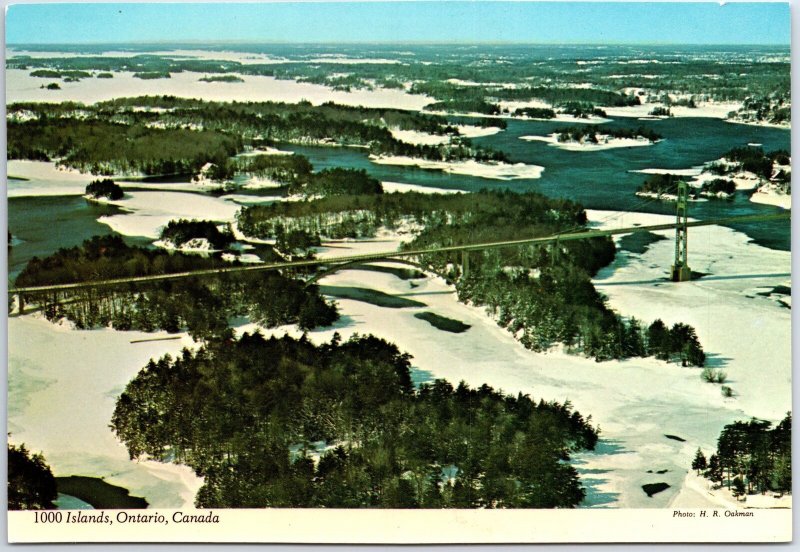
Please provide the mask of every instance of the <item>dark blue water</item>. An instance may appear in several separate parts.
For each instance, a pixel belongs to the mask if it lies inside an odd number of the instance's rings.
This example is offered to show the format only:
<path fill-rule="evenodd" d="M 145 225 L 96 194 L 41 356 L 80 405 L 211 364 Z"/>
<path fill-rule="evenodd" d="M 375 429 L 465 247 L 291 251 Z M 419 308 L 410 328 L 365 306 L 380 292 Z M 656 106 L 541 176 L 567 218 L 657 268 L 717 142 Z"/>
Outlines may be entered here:
<path fill-rule="evenodd" d="M 281 148 L 290 149 L 309 158 L 317 170 L 338 166 L 346 166 L 364 169 L 380 180 L 472 191 L 503 188 L 519 191 L 537 191 L 551 197 L 572 199 L 591 209 L 628 210 L 665 214 L 674 214 L 675 203 L 643 200 L 633 194 L 648 176 L 630 171 L 651 168 L 684 169 L 717 159 L 732 148 L 750 143 L 761 143 L 766 151 L 790 148 L 790 130 L 735 124 L 708 118 L 677 118 L 655 121 L 641 121 L 631 118 L 617 118 L 611 122 L 603 124 L 601 128 L 649 128 L 664 136 L 663 140 L 650 146 L 579 152 L 561 150 L 542 142 L 521 140 L 520 136 L 549 134 L 569 124 L 541 121 L 508 121 L 508 128 L 499 134 L 473 140 L 475 144 L 503 151 L 515 162 L 522 162 L 544 166 L 545 170 L 541 178 L 501 181 L 412 168 L 372 164 L 364 150 L 355 148 L 306 147 L 282 144 Z M 700 219 L 750 214 L 781 212 L 780 208 L 756 204 L 749 201 L 749 193 L 739 191 L 733 201 L 720 200 L 691 203 L 690 216 Z M 777 249 L 788 250 L 790 246 L 790 221 L 776 221 L 735 226 L 760 244 Z"/>
<path fill-rule="evenodd" d="M 46 257 L 59 249 L 79 245 L 85 240 L 95 235 L 106 235 L 113 232 L 107 225 L 96 222 L 99 217 L 122 213 L 118 207 L 90 202 L 79 196 L 58 196 L 54 197 L 29 197 L 8 199 L 8 228 L 14 238 L 14 245 L 9 251 L 9 280 L 13 280 L 33 256 Z M 133 240 L 126 238 L 126 242 L 142 244 L 142 240 Z"/>

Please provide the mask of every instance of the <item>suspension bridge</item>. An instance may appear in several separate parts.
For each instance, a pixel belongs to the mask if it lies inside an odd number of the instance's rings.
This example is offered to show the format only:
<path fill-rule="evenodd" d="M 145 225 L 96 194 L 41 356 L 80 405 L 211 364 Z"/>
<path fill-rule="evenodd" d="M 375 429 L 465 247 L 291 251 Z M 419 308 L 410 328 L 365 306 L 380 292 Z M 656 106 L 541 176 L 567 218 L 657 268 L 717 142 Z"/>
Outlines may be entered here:
<path fill-rule="evenodd" d="M 469 274 L 469 253 L 510 247 L 558 245 L 563 242 L 646 232 L 661 231 L 675 229 L 675 258 L 671 270 L 672 281 L 681 282 L 691 279 L 691 272 L 688 265 L 688 228 L 704 226 L 762 222 L 791 218 L 791 212 L 736 216 L 693 221 L 688 221 L 686 205 L 686 189 L 682 185 L 679 189 L 677 217 L 674 223 L 635 226 L 612 229 L 599 229 L 562 233 L 544 237 L 537 237 L 416 249 L 383 251 L 365 254 L 308 259 L 247 265 L 240 265 L 173 273 L 36 286 L 8 288 L 8 295 L 16 298 L 17 313 L 23 313 L 26 297 L 48 294 L 55 294 L 88 289 L 196 278 L 242 273 L 321 267 L 328 267 L 325 274 L 360 264 L 397 260 L 412 264 L 414 260 L 426 255 L 446 253 L 461 253 L 462 274 Z M 311 280 L 319 279 L 320 275 Z"/>

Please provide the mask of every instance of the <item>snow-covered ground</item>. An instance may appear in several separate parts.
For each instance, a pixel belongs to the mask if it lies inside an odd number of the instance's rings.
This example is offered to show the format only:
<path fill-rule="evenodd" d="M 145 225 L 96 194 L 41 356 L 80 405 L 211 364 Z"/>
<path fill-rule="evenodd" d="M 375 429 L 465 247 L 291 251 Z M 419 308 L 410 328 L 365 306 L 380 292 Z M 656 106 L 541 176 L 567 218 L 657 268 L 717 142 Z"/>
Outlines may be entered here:
<path fill-rule="evenodd" d="M 643 138 L 614 138 L 607 135 L 597 134 L 598 143 L 586 141 L 559 141 L 557 132 L 546 136 L 539 136 L 533 135 L 520 137 L 521 140 L 532 141 L 539 141 L 547 143 L 551 146 L 568 151 L 576 151 L 580 152 L 612 149 L 653 145 L 655 143 Z"/>
<path fill-rule="evenodd" d="M 109 427 L 116 399 L 124 387 L 149 360 L 168 353 L 174 356 L 184 347 L 191 345 L 191 339 L 182 334 L 178 340 L 130 343 L 137 340 L 167 337 L 166 333 L 119 332 L 111 330 L 78 331 L 55 325 L 35 315 L 9 318 L 8 399 L 8 428 L 11 443 L 24 443 L 32 451 L 42 451 L 55 476 L 80 475 L 102 477 L 108 482 L 128 489 L 132 495 L 144 497 L 154 508 L 190 508 L 202 482 L 189 467 L 148 461 L 131 461 L 125 448 L 115 437 Z"/>
<path fill-rule="evenodd" d="M 602 439 L 596 452 L 576 454 L 575 461 L 588 492 L 586 507 L 669 507 L 685 486 L 691 460 L 699 446 L 710 456 L 723 425 L 753 416 L 777 421 L 791 408 L 790 313 L 777 300 L 780 296 L 766 297 L 756 294 L 790 282 L 790 254 L 757 246 L 744 235 L 719 226 L 692 229 L 690 263 L 693 269 L 709 274 L 699 281 L 677 284 L 665 281 L 674 250 L 671 240 L 654 243 L 643 256 L 621 252 L 614 264 L 599 274 L 595 285 L 609 297 L 610 305 L 626 316 L 634 316 L 647 323 L 659 317 L 669 324 L 681 321 L 694 325 L 709 357 L 709 365 L 726 372 L 735 397 L 723 398 L 719 385 L 703 383 L 698 368 L 685 368 L 650 358 L 601 363 L 555 351 L 544 355 L 528 351 L 480 309 L 457 303 L 453 289 L 437 277 L 414 282 L 417 287 L 386 274 L 357 270 L 335 273 L 320 282 L 326 285 L 365 287 L 422 301 L 427 307 L 388 310 L 358 301 L 337 298 L 342 317 L 335 327 L 311 332 L 312 340 L 328 340 L 336 330 L 345 338 L 354 332 L 375 334 L 393 342 L 413 355 L 413 365 L 418 374 L 478 385 L 486 383 L 510 393 L 524 392 L 548 400 L 568 401 L 602 429 Z M 662 223 L 672 218 L 666 216 L 591 212 L 590 217 L 600 226 Z M 393 249 L 400 241 L 387 235 L 388 241 L 338 242 L 322 254 L 342 255 Z M 473 326 L 461 335 L 439 331 L 412 315 L 425 309 Z M 642 491 L 641 484 L 667 482 L 670 488 L 650 498 Z M 696 493 L 690 500 L 694 507 L 718 504 L 711 494 Z M 295 328 L 282 328 L 271 332 L 299 334 Z M 254 329 L 248 324 L 239 331 Z"/>
<path fill-rule="evenodd" d="M 316 105 L 331 101 L 343 105 L 414 110 L 420 110 L 426 105 L 433 102 L 432 98 L 422 95 L 412 95 L 403 90 L 378 88 L 374 90 L 337 91 L 321 85 L 278 79 L 266 76 L 243 75 L 244 82 L 198 82 L 203 73 L 187 72 L 173 73 L 169 79 L 146 80 L 133 77 L 133 73 L 125 72 L 114 73 L 114 79 L 90 78 L 71 83 L 59 81 L 60 90 L 48 90 L 39 87 L 55 80 L 31 77 L 29 70 L 7 69 L 6 74 L 6 100 L 8 104 L 19 102 L 51 102 L 74 101 L 88 104 L 120 97 L 131 97 L 149 95 L 171 95 L 183 98 L 201 98 L 207 101 L 271 101 L 295 103 L 301 100 L 306 100 Z"/>
<path fill-rule="evenodd" d="M 750 201 L 757 203 L 777 206 L 786 209 L 791 209 L 791 194 L 787 193 L 780 187 L 771 183 L 767 183 L 757 189 L 750 198 Z"/>
<path fill-rule="evenodd" d="M 123 189 L 132 188 L 148 190 L 202 192 L 221 187 L 221 183 L 208 181 L 200 182 L 145 182 L 133 180 L 125 180 L 126 176 L 117 176 L 105 177 L 56 166 L 53 162 L 19 160 L 8 160 L 7 165 L 7 173 L 9 177 L 7 189 L 7 197 L 62 196 L 85 195 L 85 186 L 94 180 L 111 178 Z M 247 188 L 264 187 L 275 187 L 281 185 L 266 181 L 259 185 L 252 185 L 250 180 L 243 187 Z"/>
<path fill-rule="evenodd" d="M 107 225 L 117 232 L 127 236 L 142 236 L 154 239 L 159 237 L 161 229 L 174 219 L 209 220 L 216 222 L 232 222 L 240 206 L 223 198 L 219 198 L 190 193 L 154 191 L 129 192 L 122 200 L 107 202 L 122 208 L 128 213 L 100 217 L 98 221 Z"/>
<path fill-rule="evenodd" d="M 790 254 L 757 246 L 744 235 L 718 226 L 692 229 L 690 263 L 693 269 L 708 274 L 698 281 L 676 284 L 664 280 L 673 254 L 671 241 L 656 242 L 642 256 L 621 252 L 612 266 L 600 272 L 595 283 L 619 312 L 649 322 L 658 317 L 670 324 L 680 321 L 694 325 L 709 357 L 709 365 L 726 372 L 735 397 L 723 398 L 719 386 L 702 382 L 699 370 L 644 358 L 602 363 L 556 351 L 545 354 L 529 352 L 479 308 L 457 303 L 453 288 L 435 276 L 414 282 L 416 287 L 389 274 L 351 269 L 326 277 L 322 284 L 370 288 L 422 301 L 426 307 L 388 310 L 359 301 L 337 298 L 342 318 L 333 327 L 309 332 L 313 341 L 329 340 L 336 330 L 345 338 L 355 332 L 379 335 L 412 354 L 416 379 L 442 377 L 454 383 L 464 380 L 475 387 L 485 382 L 508 393 L 524 392 L 548 400 L 569 401 L 603 431 L 596 452 L 576 454 L 574 460 L 587 491 L 586 507 L 665 507 L 681 504 L 714 506 L 718 498 L 695 490 L 689 499 L 682 489 L 690 485 L 689 464 L 698 446 L 709 455 L 724 424 L 754 416 L 778 421 L 790 407 L 790 312 L 773 296 L 756 295 L 778 285 L 790 285 Z M 124 448 L 115 442 L 106 425 L 115 394 L 148 358 L 178 351 L 179 342 L 128 343 L 141 334 L 128 332 L 64 330 L 30 316 L 10 319 L 11 431 L 34 450 L 43 450 L 60 476 L 90 465 L 83 474 L 124 474 L 111 480 L 158 504 L 166 504 L 164 494 L 188 493 L 197 480 L 171 480 L 173 487 L 153 487 L 159 475 L 151 470 L 135 480 L 124 475 L 143 465 L 127 461 Z M 377 240 L 330 242 L 320 255 L 342 255 L 395 249 L 403 237 L 386 231 Z M 589 212 L 597 226 L 651 224 L 672 219 L 666 216 Z M 461 335 L 441 331 L 412 315 L 425 309 L 473 326 Z M 671 487 L 649 499 L 640 487 L 643 483 L 667 482 Z M 87 443 L 76 451 L 69 436 L 80 430 Z M 301 335 L 295 327 L 283 327 L 266 333 Z M 112 385 L 98 384 L 97 373 L 116 378 Z M 51 419 L 59 426 L 53 435 Z M 64 372 L 65 364 L 78 367 Z M 246 324 L 239 331 L 254 329 Z"/>
<path fill-rule="evenodd" d="M 594 115 L 582 118 L 567 114 L 557 112 L 555 118 L 544 119 L 532 118 L 524 116 L 520 117 L 513 117 L 525 120 L 542 120 L 567 123 L 600 124 L 612 121 L 611 119 L 597 116 Z M 503 101 L 496 102 L 502 110 L 506 110 L 512 114 L 519 109 L 531 108 L 550 109 L 557 110 L 550 104 L 541 100 L 519 101 Z"/>
<path fill-rule="evenodd" d="M 7 197 L 42 196 L 83 195 L 87 184 L 99 177 L 89 174 L 84 174 L 72 169 L 59 169 L 51 162 L 16 160 L 8 160 L 7 165 Z M 9 179 L 13 177 L 17 177 L 25 180 Z"/>
<path fill-rule="evenodd" d="M 535 165 L 529 165 L 521 163 L 513 164 L 498 162 L 478 162 L 473 160 L 461 161 L 435 161 L 404 156 L 382 156 L 370 155 L 370 161 L 377 164 L 404 166 L 415 166 L 423 169 L 438 170 L 449 173 L 467 175 L 499 180 L 526 179 L 540 178 L 545 167 Z"/>
<path fill-rule="evenodd" d="M 438 145 L 447 144 L 452 141 L 453 136 L 448 134 L 440 135 L 412 130 L 403 130 L 395 128 L 389 130 L 394 138 L 406 143 L 418 145 Z M 496 134 L 504 130 L 498 127 L 483 127 L 471 125 L 458 125 L 457 128 L 460 136 L 467 138 L 472 138 L 488 136 Z"/>
<path fill-rule="evenodd" d="M 697 107 L 695 108 L 674 105 L 668 106 L 673 117 L 703 117 L 725 119 L 731 111 L 735 111 L 741 108 L 742 104 L 738 102 L 697 102 Z M 604 107 L 602 108 L 610 117 L 647 117 L 652 110 L 657 107 L 668 107 L 655 101 L 654 103 L 645 103 L 636 106 L 614 107 Z"/>
<path fill-rule="evenodd" d="M 424 186 L 412 184 L 383 181 L 382 186 L 385 193 L 393 193 L 397 192 L 401 193 L 410 192 L 416 192 L 426 194 L 441 194 L 464 193 L 468 193 L 461 190 L 453 189 L 448 189 L 428 186 Z"/>

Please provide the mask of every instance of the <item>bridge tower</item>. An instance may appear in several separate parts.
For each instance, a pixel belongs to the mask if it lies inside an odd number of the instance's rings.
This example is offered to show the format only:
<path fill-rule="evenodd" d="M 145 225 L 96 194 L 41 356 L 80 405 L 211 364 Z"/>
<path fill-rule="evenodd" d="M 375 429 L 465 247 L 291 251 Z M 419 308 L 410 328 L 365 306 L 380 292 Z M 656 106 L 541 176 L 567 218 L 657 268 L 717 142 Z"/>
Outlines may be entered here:
<path fill-rule="evenodd" d="M 688 185 L 684 180 L 679 180 L 677 184 L 677 203 L 676 224 L 675 247 L 675 255 L 674 262 L 671 269 L 671 280 L 675 282 L 691 281 L 691 271 L 688 265 L 688 251 L 687 247 L 688 241 Z"/>

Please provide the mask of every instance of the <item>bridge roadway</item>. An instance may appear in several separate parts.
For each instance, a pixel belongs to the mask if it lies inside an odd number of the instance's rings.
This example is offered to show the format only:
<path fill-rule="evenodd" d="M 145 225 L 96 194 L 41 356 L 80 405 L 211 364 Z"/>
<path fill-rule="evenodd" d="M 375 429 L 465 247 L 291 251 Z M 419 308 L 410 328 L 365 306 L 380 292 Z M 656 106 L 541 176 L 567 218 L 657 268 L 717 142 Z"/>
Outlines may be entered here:
<path fill-rule="evenodd" d="M 677 223 L 639 226 L 605 230 L 592 230 L 560 234 L 544 237 L 481 243 L 456 245 L 414 250 L 398 250 L 356 255 L 299 260 L 276 263 L 267 263 L 242 266 L 236 266 L 166 274 L 71 283 L 8 289 L 9 294 L 68 291 L 133 283 L 143 283 L 233 273 L 275 270 L 359 262 L 371 262 L 446 252 L 465 252 L 528 245 L 546 245 L 560 242 L 640 232 L 668 230 L 676 227 Z M 759 215 L 746 215 L 687 222 L 687 226 L 692 227 L 766 221 L 771 220 L 790 219 L 791 211 Z"/>

